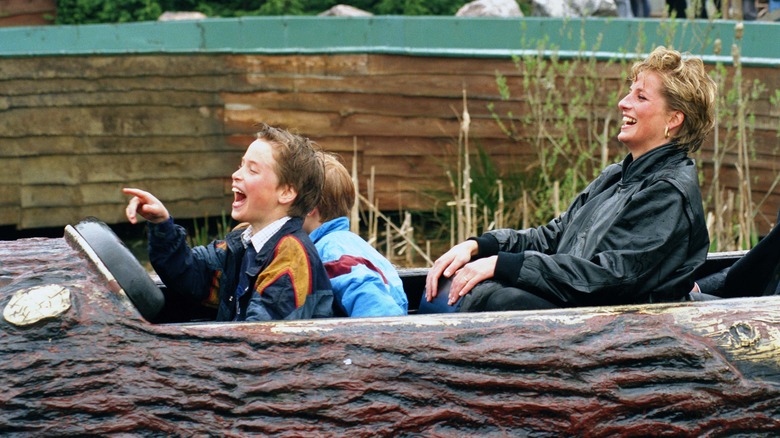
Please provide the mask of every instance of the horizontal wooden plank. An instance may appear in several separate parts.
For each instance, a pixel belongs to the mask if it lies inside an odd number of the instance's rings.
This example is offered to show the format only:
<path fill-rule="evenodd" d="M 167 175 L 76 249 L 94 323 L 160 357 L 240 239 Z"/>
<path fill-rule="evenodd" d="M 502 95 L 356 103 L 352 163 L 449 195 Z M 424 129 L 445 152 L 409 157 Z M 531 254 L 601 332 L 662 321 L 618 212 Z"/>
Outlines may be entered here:
<path fill-rule="evenodd" d="M 21 208 L 17 205 L 4 205 L 0 204 L 0 226 L 18 226 L 20 223 L 21 212 Z"/>
<path fill-rule="evenodd" d="M 4 186 L 19 187 L 21 177 L 20 160 L 14 156 L 8 157 L 4 157 L 0 154 L 0 186 Z M 3 147 L 8 148 L 5 144 Z"/>
<path fill-rule="evenodd" d="M 497 72 L 507 76 L 514 76 L 527 74 L 509 59 L 501 57 L 481 59 L 477 61 L 471 59 L 451 57 L 422 57 L 376 54 L 356 54 L 352 55 L 314 55 L 303 57 L 295 55 L 247 55 L 233 56 L 228 60 L 235 69 L 253 74 L 267 75 L 378 76 L 419 75 L 486 75 L 493 76 Z M 625 68 L 618 63 L 607 65 L 600 63 L 595 65 L 601 78 L 621 79 Z"/>
<path fill-rule="evenodd" d="M 56 227 L 63 226 L 63 224 L 74 224 L 83 218 L 91 215 L 82 213 L 82 206 L 70 206 L 68 207 L 53 207 L 33 208 L 25 209 L 20 207 L 19 223 L 18 228 L 22 229 Z M 110 218 L 113 224 L 118 219 L 118 215 L 112 214 Z"/>
<path fill-rule="evenodd" d="M 186 200 L 168 202 L 167 206 L 174 218 L 188 219 L 210 217 L 218 217 L 224 214 L 230 216 L 232 197 L 229 199 L 219 199 L 215 198 L 196 201 Z"/>
<path fill-rule="evenodd" d="M 147 86 L 143 89 L 133 89 L 133 84 L 118 84 L 119 90 L 109 90 L 93 83 L 95 81 L 86 81 L 88 90 L 60 88 L 58 94 L 42 89 L 40 80 L 32 84 L 21 84 L 17 81 L 4 84 L 15 91 L 6 94 L 7 106 L 13 109 L 47 107 L 61 107 L 126 106 L 130 105 L 143 106 L 155 106 L 170 107 L 172 111 L 177 111 L 181 108 L 196 107 L 199 111 L 215 111 L 222 108 L 222 102 L 218 94 L 212 91 L 172 90 L 167 88 L 157 89 Z M 62 81 L 50 82 L 51 87 L 62 86 Z M 24 85 L 30 85 L 31 90 L 23 94 Z"/>
<path fill-rule="evenodd" d="M 750 165 L 750 169 L 765 170 L 771 171 L 777 173 L 780 163 L 774 162 L 775 154 L 765 154 L 761 155 L 755 154 L 750 154 L 753 158 L 749 160 Z M 725 155 L 721 155 L 719 159 L 720 167 L 724 169 L 734 169 L 738 162 L 738 154 L 735 152 L 731 152 Z M 704 149 L 697 158 L 701 163 L 710 166 L 715 166 L 714 155 L 710 150 Z"/>
<path fill-rule="evenodd" d="M 505 75 L 512 75 L 517 73 L 517 69 L 509 59 L 503 58 L 486 58 L 476 62 L 470 62 L 466 59 L 460 58 L 428 57 L 412 57 L 389 55 L 375 55 L 370 60 L 371 74 L 380 76 L 411 75 L 434 75 L 446 72 L 467 75 L 494 75 L 497 71 Z"/>
<path fill-rule="evenodd" d="M 430 76 L 402 75 L 383 78 L 358 76 L 354 77 L 321 76 L 299 77 L 254 75 L 247 75 L 248 88 L 251 87 L 258 91 L 301 92 L 352 92 L 386 94 L 395 94 L 403 96 L 429 96 L 433 97 L 450 96 L 461 96 L 464 88 L 470 96 L 478 98 L 498 98 L 499 94 L 494 76 L 466 76 L 444 75 Z M 414 82 L 414 88 L 408 85 Z"/>
<path fill-rule="evenodd" d="M 424 178 L 430 178 L 436 175 L 440 175 L 445 178 L 447 170 L 454 170 L 454 163 L 437 160 L 433 160 L 428 157 L 418 156 L 409 156 L 397 157 L 391 161 L 383 157 L 377 157 L 369 156 L 364 158 L 362 165 L 364 176 L 373 166 L 377 175 L 392 176 L 399 176 L 400 179 L 416 176 Z"/>
<path fill-rule="evenodd" d="M 98 204 L 100 205 L 78 206 L 41 207 L 21 208 L 19 228 L 25 229 L 32 228 L 58 227 L 64 224 L 74 224 L 87 217 L 96 217 L 108 223 L 127 223 L 123 207 L 116 204 Z M 206 199 L 197 201 L 175 201 L 165 204 L 172 216 L 185 220 L 189 218 L 217 217 L 230 212 L 230 203 L 220 199 Z"/>
<path fill-rule="evenodd" d="M 428 138 L 363 136 L 358 138 L 358 144 L 363 146 L 360 150 L 367 155 L 382 156 L 422 155 L 427 156 L 457 156 L 459 148 L 457 136 L 446 138 Z M 532 148 L 526 143 L 517 143 L 505 137 L 503 138 L 469 138 L 469 147 L 472 154 L 476 154 L 480 149 L 497 156 L 516 156 L 520 161 L 532 154 Z M 330 145 L 332 142 L 325 138 L 322 143 Z"/>
<path fill-rule="evenodd" d="M 401 178 L 394 175 L 387 175 L 375 174 L 374 178 L 375 184 L 375 192 L 414 191 L 430 192 L 432 191 L 441 190 L 444 184 L 446 191 L 447 179 L 445 173 L 433 175 L 411 175 L 407 177 Z M 368 197 L 367 185 L 371 175 L 367 172 L 359 175 L 360 193 Z"/>
<path fill-rule="evenodd" d="M 774 186 L 775 192 L 780 194 L 780 184 L 775 184 L 779 175 L 775 170 L 754 168 L 750 168 L 751 185 L 754 195 L 764 195 Z M 742 179 L 736 169 L 732 167 L 720 168 L 720 173 L 719 177 L 721 185 L 728 189 L 736 189 L 742 183 Z M 702 169 L 705 185 L 704 191 L 709 189 L 710 184 L 713 180 L 714 170 L 712 166 L 704 165 Z"/>
<path fill-rule="evenodd" d="M 45 13 L 18 14 L 11 16 L 0 16 L 0 27 L 23 26 L 36 26 L 53 24 L 53 18 L 49 18 L 55 16 L 56 10 L 52 10 Z"/>
<path fill-rule="evenodd" d="M 290 127 L 301 127 L 311 137 L 340 135 L 347 136 L 361 136 L 365 135 L 382 136 L 397 136 L 401 133 L 408 137 L 440 137 L 457 138 L 461 123 L 456 119 L 443 119 L 432 117 L 412 117 L 386 116 L 370 114 L 354 114 L 343 116 L 336 113 L 323 113 L 265 109 L 248 109 L 225 110 L 225 129 L 230 133 L 251 132 L 252 125 L 260 121 Z M 482 138 L 507 138 L 492 119 L 472 119 L 470 126 L 471 135 Z M 526 132 L 520 132 L 521 137 Z M 520 129 L 527 129 L 523 125 Z"/>
<path fill-rule="evenodd" d="M 430 117 L 451 118 L 460 117 L 463 111 L 463 100 L 461 95 L 457 93 L 449 96 L 406 96 L 385 93 L 351 92 L 312 92 L 298 91 L 294 93 L 270 91 L 247 93 L 223 93 L 221 97 L 228 109 L 251 109 L 274 108 L 285 110 L 292 110 L 324 112 L 336 112 L 343 116 L 360 113 L 387 115 L 422 116 Z M 519 101 L 506 102 L 470 97 L 467 101 L 468 112 L 473 117 L 490 117 L 492 113 L 488 108 L 489 104 L 493 103 L 499 115 L 511 110 L 519 115 L 528 111 L 527 103 Z"/>
<path fill-rule="evenodd" d="M 777 73 L 777 68 L 773 67 L 754 66 L 746 67 L 743 66 L 741 72 L 744 81 L 748 84 L 752 84 L 756 82 L 763 85 L 770 93 L 772 95 L 772 90 L 776 90 L 780 89 L 780 78 Z M 732 66 L 726 66 L 727 77 L 733 81 L 736 69 Z"/>
<path fill-rule="evenodd" d="M 384 211 L 432 211 L 437 204 L 440 208 L 449 208 L 438 199 L 417 191 L 402 192 L 398 191 L 384 191 L 376 194 L 377 203 L 379 208 Z"/>
<path fill-rule="evenodd" d="M 148 134 L 143 136 L 101 135 L 90 136 L 62 135 L 51 136 L 45 135 L 32 135 L 24 137 L 2 140 L 4 147 L 0 149 L 0 158 L 10 163 L 17 158 L 50 155 L 114 155 L 137 154 L 171 153 L 226 152 L 234 152 L 239 159 L 248 144 L 234 145 L 226 141 L 220 132 L 200 135 L 181 135 L 177 136 Z M 0 181 L 4 180 L 0 171 Z"/>
<path fill-rule="evenodd" d="M 123 182 L 150 179 L 172 179 L 230 178 L 240 160 L 241 155 L 233 152 L 195 152 L 191 153 L 163 154 L 92 155 L 72 156 L 47 156 L 21 158 L 21 183 L 26 185 L 55 184 L 71 185 L 90 183 Z"/>
<path fill-rule="evenodd" d="M 753 142 L 751 145 L 759 154 L 766 155 L 772 155 L 776 156 L 780 151 L 780 114 L 775 118 L 774 123 L 770 123 L 769 126 L 758 129 L 758 128 L 752 131 L 752 138 Z M 780 105 L 775 109 L 780 112 Z"/>
<path fill-rule="evenodd" d="M 22 208 L 56 206 L 60 207 L 74 205 L 87 206 L 105 204 L 115 204 L 121 207 L 127 202 L 128 197 L 120 191 L 125 187 L 135 187 L 151 192 L 164 203 L 186 201 L 198 202 L 206 200 L 218 199 L 224 201 L 228 206 L 232 199 L 232 193 L 229 189 L 229 179 L 223 178 L 174 179 L 167 178 L 159 180 L 152 179 L 137 181 L 128 181 L 108 183 L 86 183 L 74 185 L 55 185 L 49 184 L 25 185 L 21 187 L 20 204 Z"/>
<path fill-rule="evenodd" d="M 167 53 L 158 55 L 135 54 L 131 56 L 113 56 L 109 55 L 93 56 L 57 56 L 0 58 L 0 79 L 69 79 L 90 80 L 102 78 L 151 78 L 156 76 L 174 78 L 182 78 L 211 76 L 215 78 L 244 71 L 233 68 L 223 55 L 208 55 Z M 189 82 L 180 80 L 180 84 Z"/>
<path fill-rule="evenodd" d="M 97 107 L 54 108 L 50 107 L 10 109 L 0 113 L 0 121 L 5 127 L 1 136 L 7 138 L 49 135 L 67 135 L 71 136 L 88 135 L 96 136 L 103 135 L 119 135 L 131 137 L 144 136 L 157 133 L 167 135 L 187 135 L 210 134 L 221 132 L 220 118 L 221 114 L 208 111 L 202 112 L 197 108 L 186 108 L 174 112 L 170 108 L 150 106 L 128 106 L 124 107 L 109 106 Z"/>
<path fill-rule="evenodd" d="M 53 24 L 57 11 L 56 0 L 3 0 L 0 4 L 0 27 L 11 26 L 28 26 Z"/>
<path fill-rule="evenodd" d="M 253 124 L 260 120 L 296 129 L 313 137 L 346 135 L 355 136 L 390 135 L 398 137 L 398 132 L 403 132 L 406 138 L 441 136 L 457 138 L 461 127 L 460 116 L 463 108 L 451 106 L 447 109 L 449 115 L 440 117 L 426 113 L 394 115 L 342 111 L 324 112 L 286 108 L 279 109 L 241 104 L 237 104 L 226 108 L 225 115 L 225 127 L 231 134 L 250 132 Z M 540 131 L 539 124 L 531 124 L 521 118 L 510 120 L 500 115 L 502 123 L 513 130 L 512 135 L 518 138 L 532 138 L 536 136 L 555 138 L 562 135 L 560 126 L 552 122 L 556 120 L 552 117 L 545 120 L 546 126 L 544 132 Z M 473 113 L 469 110 L 470 117 L 469 132 L 471 138 L 480 139 L 509 138 L 490 112 Z M 596 120 L 593 126 L 599 135 L 603 128 L 603 120 Z M 584 130 L 588 120 L 582 119 L 574 122 L 574 126 L 579 126 Z M 613 126 L 617 127 L 617 116 L 610 119 Z M 610 138 L 617 144 L 616 135 Z M 451 100 L 459 105 L 461 101 Z M 522 109 L 521 105 L 513 109 Z"/>
<path fill-rule="evenodd" d="M 376 55 L 371 58 L 371 72 L 378 75 L 418 74 L 439 74 L 443 72 L 457 72 L 457 74 L 482 75 L 482 74 L 493 75 L 498 72 L 506 76 L 521 76 L 527 74 L 522 70 L 525 58 L 521 57 L 517 66 L 511 59 L 501 58 L 485 58 L 476 62 L 466 58 L 420 57 L 389 55 Z M 621 79 L 625 71 L 619 62 L 610 64 L 599 62 L 594 65 L 598 72 L 599 77 L 607 79 Z M 529 58 L 536 59 L 536 55 Z"/>
<path fill-rule="evenodd" d="M 237 55 L 227 56 L 225 60 L 232 70 L 244 72 L 253 75 L 263 75 L 324 76 L 334 75 L 345 76 L 362 76 L 370 74 L 368 66 L 370 59 L 374 59 L 376 55 L 362 54 L 348 54 L 346 55 L 315 55 L 309 56 L 287 55 Z"/>
<path fill-rule="evenodd" d="M 153 92 L 166 92 L 217 93 L 223 91 L 231 91 L 236 92 L 247 91 L 247 86 L 241 81 L 241 77 L 225 74 L 223 75 L 205 75 L 187 77 L 183 76 L 169 76 L 157 77 L 140 75 L 139 77 L 121 78 L 110 77 L 87 79 L 82 78 L 62 79 L 24 79 L 0 81 L 0 91 L 4 96 L 23 97 L 45 94 L 94 93 L 98 94 L 102 93 L 138 91 Z"/>
<path fill-rule="evenodd" d="M 36 13 L 54 13 L 56 10 L 56 0 L 4 0 L 2 4 L 0 4 L 0 15 L 7 16 L 11 16 L 19 14 Z"/>
<path fill-rule="evenodd" d="M 21 190 L 23 186 L 16 184 L 0 184 L 0 206 L 6 207 L 11 206 L 19 206 L 21 201 Z"/>

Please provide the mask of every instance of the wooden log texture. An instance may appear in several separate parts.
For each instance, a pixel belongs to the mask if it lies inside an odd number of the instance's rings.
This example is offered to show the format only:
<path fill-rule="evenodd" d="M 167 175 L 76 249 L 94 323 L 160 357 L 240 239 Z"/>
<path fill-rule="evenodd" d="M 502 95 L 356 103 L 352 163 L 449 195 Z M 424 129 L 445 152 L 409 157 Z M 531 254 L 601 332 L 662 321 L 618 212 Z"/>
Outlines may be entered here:
<path fill-rule="evenodd" d="M 70 289 L 72 306 L 66 314 L 23 328 L 0 320 L 0 434 L 7 436 L 159 435 L 178 436 L 244 436 L 251 434 L 282 436 L 720 436 L 775 435 L 780 432 L 780 298 L 745 299 L 698 303 L 456 315 L 240 324 L 153 325 L 142 320 L 113 282 L 109 282 L 66 239 L 28 239 L 0 242 L 0 305 L 5 307 L 16 290 L 54 283 Z"/>
<path fill-rule="evenodd" d="M 349 164 L 356 145 L 362 194 L 373 168 L 376 176 L 375 199 L 384 211 L 420 210 L 429 211 L 452 199 L 446 170 L 455 170 L 463 91 L 467 91 L 472 154 L 482 147 L 499 170 L 516 172 L 537 160 L 531 145 L 537 127 L 524 124 L 520 118 L 529 112 L 529 101 L 520 91 L 524 75 L 509 59 L 401 56 L 373 54 L 317 55 L 131 54 L 122 55 L 16 57 L 0 58 L 0 168 L 0 224 L 19 228 L 60 227 L 92 214 L 109 223 L 124 223 L 122 185 L 138 186 L 158 194 L 178 219 L 220 216 L 230 205 L 229 177 L 252 138 L 254 124 L 261 121 L 294 129 L 317 141 L 326 149 L 340 153 Z M 756 149 L 751 174 L 754 200 L 762 200 L 758 226 L 766 233 L 780 204 L 780 193 L 773 184 L 778 171 L 777 148 L 778 115 L 768 96 L 780 83 L 774 68 L 744 67 L 745 83 L 758 79 L 771 91 L 754 100 Z M 619 118 L 615 97 L 625 92 L 620 64 L 599 63 L 598 111 L 612 114 L 613 129 Z M 736 192 L 739 184 L 735 152 L 729 151 L 720 176 L 726 187 Z M 517 138 L 511 141 L 494 121 L 489 104 L 498 115 L 513 114 Z M 706 141 L 701 156 L 705 193 L 712 174 L 712 140 Z M 496 71 L 504 75 L 513 95 L 502 101 L 496 82 Z M 608 144 L 611 157 L 622 157 L 626 152 L 613 135 Z M 723 126 L 721 140 L 734 137 L 735 131 Z M 580 66 L 573 74 L 585 74 Z"/>
<path fill-rule="evenodd" d="M 0 4 L 0 27 L 11 26 L 29 26 L 53 24 L 57 11 L 56 0 L 3 0 Z"/>

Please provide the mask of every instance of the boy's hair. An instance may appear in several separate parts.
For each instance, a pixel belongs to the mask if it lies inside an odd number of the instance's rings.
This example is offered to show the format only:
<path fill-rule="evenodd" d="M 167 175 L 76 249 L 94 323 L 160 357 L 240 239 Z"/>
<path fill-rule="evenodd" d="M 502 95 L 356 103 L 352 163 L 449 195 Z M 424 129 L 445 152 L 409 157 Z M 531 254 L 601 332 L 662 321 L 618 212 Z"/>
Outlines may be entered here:
<path fill-rule="evenodd" d="M 349 216 L 356 199 L 356 192 L 354 184 L 350 174 L 342 163 L 337 155 L 324 152 L 319 152 L 324 163 L 325 173 L 325 180 L 321 199 L 318 206 L 321 221 L 326 222 L 339 217 Z"/>
<path fill-rule="evenodd" d="M 276 162 L 275 168 L 280 185 L 287 185 L 296 190 L 297 195 L 288 212 L 289 216 L 303 218 L 319 204 L 324 180 L 324 167 L 317 145 L 305 137 L 262 123 L 257 126 L 257 138 L 267 142 L 272 146 L 274 158 Z"/>

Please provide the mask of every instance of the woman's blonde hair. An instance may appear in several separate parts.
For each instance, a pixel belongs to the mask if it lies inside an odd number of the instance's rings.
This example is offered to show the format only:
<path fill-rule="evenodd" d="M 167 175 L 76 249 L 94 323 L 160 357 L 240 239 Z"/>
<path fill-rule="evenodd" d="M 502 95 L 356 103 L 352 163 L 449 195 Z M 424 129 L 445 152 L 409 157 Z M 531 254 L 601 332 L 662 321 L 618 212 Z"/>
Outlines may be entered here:
<path fill-rule="evenodd" d="M 635 81 L 640 73 L 647 72 L 656 73 L 661 79 L 663 86 L 662 93 L 670 110 L 682 112 L 685 116 L 682 124 L 674 139 L 681 148 L 685 148 L 689 152 L 693 152 L 699 149 L 706 136 L 714 127 L 714 118 L 717 95 L 717 85 L 704 69 L 704 63 L 700 58 L 684 56 L 679 52 L 659 45 L 645 60 L 635 63 L 632 67 L 630 78 L 631 82 Z"/>

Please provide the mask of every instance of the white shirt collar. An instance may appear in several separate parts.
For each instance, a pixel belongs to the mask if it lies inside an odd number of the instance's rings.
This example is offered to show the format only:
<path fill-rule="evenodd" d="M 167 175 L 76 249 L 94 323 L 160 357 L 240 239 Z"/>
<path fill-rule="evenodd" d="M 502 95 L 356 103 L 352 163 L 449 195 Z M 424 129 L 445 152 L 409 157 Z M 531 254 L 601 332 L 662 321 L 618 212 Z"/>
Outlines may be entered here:
<path fill-rule="evenodd" d="M 245 248 L 251 242 L 256 251 L 259 252 L 262 248 L 270 239 L 275 234 L 279 231 L 290 218 L 288 215 L 273 222 L 255 233 L 251 225 L 242 233 L 241 238 L 242 242 Z"/>

